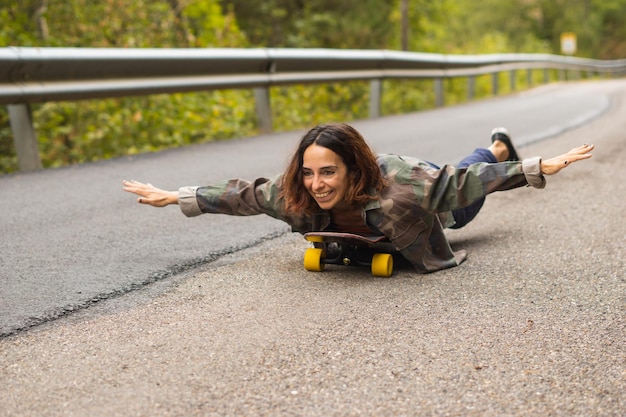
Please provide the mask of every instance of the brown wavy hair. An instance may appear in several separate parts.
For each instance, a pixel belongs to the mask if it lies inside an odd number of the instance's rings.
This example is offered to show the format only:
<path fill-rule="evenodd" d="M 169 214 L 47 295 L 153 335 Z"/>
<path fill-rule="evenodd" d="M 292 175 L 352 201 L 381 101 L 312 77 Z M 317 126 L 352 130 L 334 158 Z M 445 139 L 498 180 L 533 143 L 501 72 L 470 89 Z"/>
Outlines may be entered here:
<path fill-rule="evenodd" d="M 303 156 L 306 149 L 313 144 L 324 147 L 336 153 L 347 167 L 348 177 L 350 182 L 346 196 L 346 200 L 352 204 L 365 204 L 369 201 L 378 198 L 368 194 L 368 189 L 373 188 L 378 192 L 385 186 L 385 180 L 377 163 L 375 155 L 362 136 L 355 128 L 343 123 L 332 123 L 317 126 L 308 131 L 302 138 L 283 176 L 283 196 L 286 212 L 292 212 L 310 214 L 320 209 L 314 199 L 304 187 L 303 174 Z"/>

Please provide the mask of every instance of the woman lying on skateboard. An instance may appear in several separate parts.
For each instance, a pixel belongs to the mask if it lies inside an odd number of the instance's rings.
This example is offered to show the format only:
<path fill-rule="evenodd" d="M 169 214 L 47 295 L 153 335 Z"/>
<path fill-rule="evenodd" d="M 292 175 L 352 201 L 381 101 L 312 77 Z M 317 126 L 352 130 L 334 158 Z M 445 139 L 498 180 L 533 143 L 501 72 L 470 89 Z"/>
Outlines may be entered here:
<path fill-rule="evenodd" d="M 425 273 L 456 266 L 466 259 L 466 251 L 452 251 L 443 228 L 460 228 L 470 222 L 480 210 L 487 194 L 529 185 L 539 189 L 545 186 L 545 175 L 552 175 L 577 161 L 590 158 L 594 146 L 585 144 L 559 156 L 546 160 L 536 157 L 520 161 L 507 131 L 502 128 L 493 129 L 490 147 L 477 149 L 456 166 L 447 165 L 441 168 L 416 158 L 387 154 L 375 155 L 359 132 L 347 124 L 318 125 L 304 135 L 284 174 L 269 179 L 259 178 L 254 181 L 230 180 L 204 187 L 184 187 L 176 191 L 168 191 L 135 181 L 123 181 L 123 190 L 139 195 L 138 203 L 160 207 L 178 203 L 184 215 L 193 216 L 208 213 L 239 215 L 266 214 L 286 222 L 297 232 L 329 230 L 367 235 L 382 234 L 420 272 Z"/>

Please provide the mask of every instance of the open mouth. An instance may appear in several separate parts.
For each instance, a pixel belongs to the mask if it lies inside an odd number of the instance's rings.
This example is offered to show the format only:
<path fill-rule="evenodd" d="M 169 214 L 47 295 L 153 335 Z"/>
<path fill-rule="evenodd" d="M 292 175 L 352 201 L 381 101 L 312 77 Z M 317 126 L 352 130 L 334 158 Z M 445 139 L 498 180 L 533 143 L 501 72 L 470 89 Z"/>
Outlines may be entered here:
<path fill-rule="evenodd" d="M 323 200 L 327 199 L 328 196 L 332 194 L 332 191 L 326 191 L 328 192 L 320 193 L 315 193 L 313 194 L 317 201 L 318 200 Z"/>

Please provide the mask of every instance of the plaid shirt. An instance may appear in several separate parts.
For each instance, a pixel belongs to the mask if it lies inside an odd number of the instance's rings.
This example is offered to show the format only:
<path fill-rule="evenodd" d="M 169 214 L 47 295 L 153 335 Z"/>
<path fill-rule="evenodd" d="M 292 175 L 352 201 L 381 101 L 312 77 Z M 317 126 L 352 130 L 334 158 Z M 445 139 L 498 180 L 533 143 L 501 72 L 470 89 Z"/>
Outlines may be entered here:
<path fill-rule="evenodd" d="M 519 162 L 487 163 L 477 163 L 461 169 L 448 165 L 438 169 L 419 159 L 386 154 L 378 156 L 378 164 L 387 181 L 387 185 L 380 193 L 370 192 L 378 198 L 369 202 L 363 209 L 363 216 L 369 228 L 388 237 L 394 247 L 421 273 L 431 272 L 459 265 L 467 256 L 465 251 L 452 251 L 443 229 L 455 223 L 450 211 L 464 207 L 492 192 L 506 190 L 528 185 L 540 188 L 545 187 L 545 181 L 540 172 L 540 159 L 536 157 Z M 285 211 L 280 197 L 282 188 L 282 174 L 272 178 L 259 178 L 252 182 L 239 179 L 223 181 L 213 185 L 200 187 L 184 187 L 179 190 L 179 202 L 182 212 L 189 217 L 205 213 L 218 213 L 244 216 L 265 214 L 288 223 L 294 232 L 302 233 L 323 230 L 330 225 L 330 213 L 323 211 L 311 216 Z"/>

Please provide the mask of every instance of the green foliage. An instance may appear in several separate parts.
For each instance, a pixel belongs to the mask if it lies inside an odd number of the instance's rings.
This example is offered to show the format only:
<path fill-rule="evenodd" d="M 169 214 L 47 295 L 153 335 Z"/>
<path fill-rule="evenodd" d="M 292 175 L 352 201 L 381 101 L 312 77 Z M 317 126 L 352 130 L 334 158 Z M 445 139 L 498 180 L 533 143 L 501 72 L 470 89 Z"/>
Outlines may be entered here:
<path fill-rule="evenodd" d="M 296 47 L 300 48 L 311 47 L 365 49 L 378 49 L 393 48 L 391 41 L 395 29 L 390 15 L 396 7 L 396 1 L 386 0 L 311 0 L 304 1 L 280 0 L 251 1 L 246 0 L 224 0 L 223 3 L 231 7 L 234 11 L 251 45 L 262 47 Z"/>
<path fill-rule="evenodd" d="M 520 52 L 560 53 L 561 32 L 575 32 L 578 38 L 578 56 L 606 59 L 626 57 L 626 0 L 268 0 L 260 1 L 238 0 L 0 0 L 0 46 L 129 47 L 269 47 L 377 49 L 401 49 L 405 38 L 408 50 L 449 54 L 470 54 Z M 46 103 L 32 106 L 44 167 L 54 167 L 167 148 L 205 141 L 252 135 L 258 131 L 252 91 L 238 90 L 74 102 Z M 369 82 L 347 82 L 324 85 L 306 85 L 271 88 L 271 96 L 274 125 L 277 130 L 297 129 L 332 120 L 347 121 L 369 117 Z M 433 80 L 385 80 L 383 84 L 382 113 L 387 115 L 432 108 L 435 104 Z M 18 170 L 6 108 L 0 110 L 0 173 Z M 468 81 L 464 78 L 445 80 L 445 104 L 450 105 L 466 101 L 468 94 Z M 531 82 L 525 72 L 515 74 L 515 91 L 544 83 L 544 71 L 531 72 Z M 492 96 L 492 75 L 484 75 L 474 79 L 474 98 Z M 499 94 L 513 92 L 509 72 L 498 74 Z M 549 80 L 560 79 L 559 71 L 550 70 Z M 400 5 L 408 5 L 405 15 Z"/>
<path fill-rule="evenodd" d="M 18 168 L 18 163 L 16 153 L 14 148 L 12 135 L 9 124 L 9 116 L 6 108 L 0 108 L 0 173 L 15 172 Z"/>
<path fill-rule="evenodd" d="M 237 27 L 233 13 L 223 13 L 218 0 L 203 0 L 191 2 L 183 2 L 176 0 L 101 0 L 97 1 L 85 0 L 22 0 L 18 1 L 0 0 L 0 45 L 86 47 L 203 47 L 210 46 L 239 47 L 244 46 L 244 39 Z"/>
<path fill-rule="evenodd" d="M 316 85 L 281 87 L 271 88 L 271 98 L 274 124 L 280 130 L 290 130 L 332 121 L 348 121 L 367 118 L 369 110 L 369 82 L 356 82 L 337 83 L 322 85 Z"/>
<path fill-rule="evenodd" d="M 589 0 L 592 8 L 597 12 L 592 15 L 587 17 L 589 20 L 589 24 L 593 25 L 593 37 L 592 48 L 597 51 L 597 57 L 602 59 L 621 58 L 626 57 L 626 0 Z"/>
<path fill-rule="evenodd" d="M 18 10 L 17 2 L 6 0 L 0 0 L 0 46 L 23 45 L 32 45 L 37 42 L 36 29 L 34 21 L 31 17 L 32 13 L 22 12 Z M 28 10 L 32 10 L 28 1 L 24 0 L 21 6 Z"/>
<path fill-rule="evenodd" d="M 562 32 L 573 32 L 577 35 L 578 56 L 605 59 L 617 59 L 626 57 L 626 0 L 483 0 L 479 2 L 472 0 L 455 0 L 457 13 L 452 15 L 448 26 L 451 39 L 464 40 L 460 44 L 464 53 L 510 52 L 532 52 L 561 53 L 560 39 Z M 497 42 L 493 42 L 493 38 L 502 38 Z"/>
<path fill-rule="evenodd" d="M 208 1 L 190 2 L 182 11 L 182 18 L 185 19 L 188 27 L 187 33 L 187 37 L 189 41 L 189 46 L 200 47 L 207 47 L 211 46 L 220 47 L 240 47 L 246 44 L 245 39 L 239 30 L 234 14 L 230 12 L 222 15 L 222 9 L 218 2 Z"/>
<path fill-rule="evenodd" d="M 435 103 L 434 89 L 432 80 L 400 80 L 394 79 L 392 80 L 385 80 L 383 84 L 383 89 L 384 93 L 382 101 L 382 111 L 383 115 L 390 115 L 422 110 L 434 107 Z"/>
<path fill-rule="evenodd" d="M 110 158 L 121 155 L 155 151 L 215 139 L 225 139 L 252 134 L 256 128 L 254 117 L 254 104 L 251 92 L 225 90 L 220 92 L 161 95 L 137 98 L 128 98 L 74 102 L 46 103 L 34 109 L 37 130 L 39 133 L 43 167 L 54 167 Z"/>

